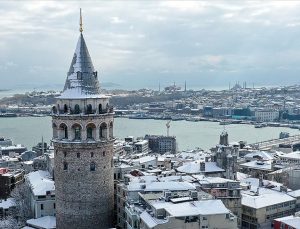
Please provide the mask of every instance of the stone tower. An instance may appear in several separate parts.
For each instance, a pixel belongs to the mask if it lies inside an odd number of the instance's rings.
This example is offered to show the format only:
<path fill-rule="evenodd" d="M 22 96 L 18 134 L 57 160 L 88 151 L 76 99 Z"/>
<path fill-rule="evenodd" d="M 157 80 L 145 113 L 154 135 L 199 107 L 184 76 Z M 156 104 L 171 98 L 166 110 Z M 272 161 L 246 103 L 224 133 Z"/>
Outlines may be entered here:
<path fill-rule="evenodd" d="M 223 173 L 223 177 L 228 179 L 232 179 L 234 180 L 236 179 L 237 167 L 237 156 L 238 158 L 239 147 L 235 145 L 229 145 L 228 136 L 228 134 L 225 130 L 221 133 L 220 137 L 219 144 L 215 147 L 211 149 L 211 150 L 213 154 L 213 158 L 212 158 L 217 164 L 217 166 L 225 170 Z"/>
<path fill-rule="evenodd" d="M 113 212 L 113 194 L 114 190 L 113 183 L 113 110 L 109 103 L 109 96 L 101 94 L 100 89 L 97 72 L 94 68 L 82 33 L 82 20 L 80 15 L 80 33 L 76 49 L 70 67 L 62 94 L 57 98 L 57 102 L 52 111 L 53 143 L 55 151 L 55 172 L 54 172 L 56 191 L 56 209 L 57 229 L 64 229 L 75 228 L 79 229 L 108 228 L 112 226 Z"/>

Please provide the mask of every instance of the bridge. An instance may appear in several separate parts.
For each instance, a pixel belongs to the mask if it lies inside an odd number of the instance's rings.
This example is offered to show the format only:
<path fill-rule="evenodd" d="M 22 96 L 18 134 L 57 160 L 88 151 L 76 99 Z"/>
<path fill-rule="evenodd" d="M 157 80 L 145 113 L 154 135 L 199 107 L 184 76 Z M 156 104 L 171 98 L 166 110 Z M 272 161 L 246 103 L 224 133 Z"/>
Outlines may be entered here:
<path fill-rule="evenodd" d="M 281 144 L 288 144 L 293 145 L 299 143 L 300 143 L 300 134 L 296 135 L 295 135 L 285 138 L 279 139 L 273 139 L 265 141 L 263 141 L 255 143 L 249 144 L 251 147 L 262 150 L 270 150 L 270 149 L 278 147 Z"/>

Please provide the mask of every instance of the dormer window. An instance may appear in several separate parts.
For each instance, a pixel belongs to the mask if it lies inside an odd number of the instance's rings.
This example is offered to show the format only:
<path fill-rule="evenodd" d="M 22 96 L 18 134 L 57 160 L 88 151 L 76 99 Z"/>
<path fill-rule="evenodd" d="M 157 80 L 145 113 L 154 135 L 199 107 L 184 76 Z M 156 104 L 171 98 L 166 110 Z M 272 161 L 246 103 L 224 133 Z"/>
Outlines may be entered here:
<path fill-rule="evenodd" d="M 79 70 L 77 73 L 77 78 L 78 80 L 82 80 L 82 74 Z"/>

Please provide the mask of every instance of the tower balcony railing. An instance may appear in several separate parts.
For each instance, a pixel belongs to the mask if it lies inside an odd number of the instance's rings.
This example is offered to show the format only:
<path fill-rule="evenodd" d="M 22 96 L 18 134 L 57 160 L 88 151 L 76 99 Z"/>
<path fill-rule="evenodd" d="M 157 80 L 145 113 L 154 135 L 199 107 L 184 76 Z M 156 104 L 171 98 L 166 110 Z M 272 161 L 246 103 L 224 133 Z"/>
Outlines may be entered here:
<path fill-rule="evenodd" d="M 114 109 L 113 107 L 109 107 L 109 108 L 101 110 L 102 111 L 97 110 L 93 110 L 89 111 L 85 110 L 84 111 L 80 110 L 79 111 L 71 110 L 66 111 L 62 110 L 57 111 L 59 112 L 52 111 L 52 113 L 51 114 L 55 116 L 56 115 L 67 115 L 76 116 L 74 115 L 86 116 L 101 115 L 114 114 Z"/>
<path fill-rule="evenodd" d="M 65 138 L 60 138 L 54 137 L 53 136 L 52 141 L 57 142 L 74 143 L 92 143 L 101 142 L 114 141 L 117 139 L 114 137 L 108 137 L 106 138 L 102 137 L 98 139 L 90 138 L 82 139 L 84 138 L 75 138 L 71 139 Z"/>

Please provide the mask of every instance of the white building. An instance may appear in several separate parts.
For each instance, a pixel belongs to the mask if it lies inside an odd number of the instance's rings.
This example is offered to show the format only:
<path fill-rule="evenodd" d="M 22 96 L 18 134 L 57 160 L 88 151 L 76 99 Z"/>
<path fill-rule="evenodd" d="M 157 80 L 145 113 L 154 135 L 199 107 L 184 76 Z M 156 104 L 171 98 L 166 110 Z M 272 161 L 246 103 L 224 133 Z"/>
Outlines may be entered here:
<path fill-rule="evenodd" d="M 134 143 L 135 149 L 136 152 L 139 153 L 148 153 L 149 151 L 149 147 L 148 140 L 142 140 L 138 141 Z"/>
<path fill-rule="evenodd" d="M 39 170 L 39 171 L 32 172 L 27 175 L 27 179 L 31 188 L 31 209 L 33 213 L 34 218 L 39 218 L 45 216 L 55 216 L 56 211 L 55 200 L 55 189 L 54 182 L 48 171 L 43 171 Z"/>
<path fill-rule="evenodd" d="M 172 198 L 170 202 L 166 202 L 165 200 L 153 200 L 148 202 L 151 207 L 151 209 L 143 211 L 140 215 L 140 229 L 158 229 L 171 228 L 175 229 L 188 228 L 193 229 L 204 228 L 233 229 L 237 228 L 237 219 L 224 205 L 221 200 L 207 200 L 195 201 L 179 202 L 185 200 L 179 200 L 180 198 L 177 200 Z"/>
<path fill-rule="evenodd" d="M 261 110 L 256 110 L 254 113 L 256 121 L 263 122 L 271 122 L 275 121 L 279 119 L 279 111 L 277 110 L 273 110 L 263 109 Z"/>

